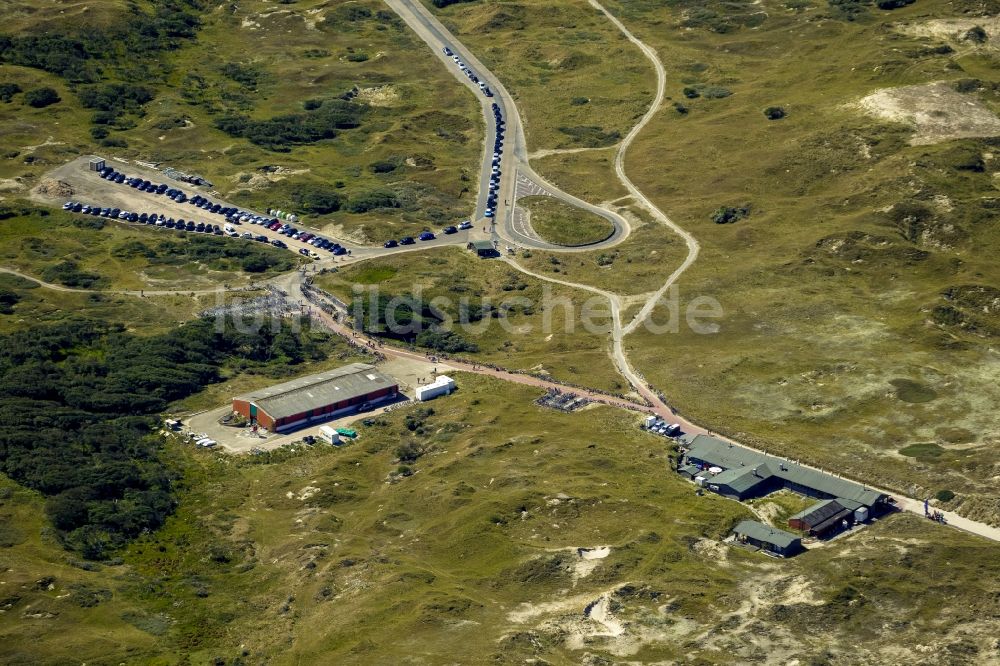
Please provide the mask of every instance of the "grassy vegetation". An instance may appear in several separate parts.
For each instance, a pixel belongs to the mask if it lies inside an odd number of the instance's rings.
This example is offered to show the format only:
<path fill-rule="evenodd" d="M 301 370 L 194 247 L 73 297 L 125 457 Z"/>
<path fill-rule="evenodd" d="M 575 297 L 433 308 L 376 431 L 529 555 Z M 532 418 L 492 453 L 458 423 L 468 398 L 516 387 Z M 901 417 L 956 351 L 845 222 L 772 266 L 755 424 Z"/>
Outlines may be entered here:
<path fill-rule="evenodd" d="M 518 203 L 530 212 L 531 227 L 546 241 L 556 244 L 570 247 L 587 245 L 606 240 L 615 231 L 612 223 L 607 219 L 548 196 L 529 196 L 519 198 Z"/>
<path fill-rule="evenodd" d="M 916 517 L 891 517 L 857 535 L 784 562 L 718 545 L 729 526 L 750 514 L 740 504 L 712 496 L 697 497 L 690 485 L 669 472 L 663 442 L 638 430 L 635 417 L 604 407 L 568 416 L 536 408 L 534 390 L 462 375 L 458 394 L 433 403 L 433 413 L 415 408 L 393 412 L 362 428 L 359 442 L 336 450 L 324 446 L 237 459 L 171 444 L 166 451 L 184 479 L 177 511 L 162 529 L 131 545 L 116 563 L 78 564 L 53 546 L 39 517 L 39 497 L 6 481 L 0 482 L 0 509 L 6 517 L 2 548 L 9 567 L 3 601 L 8 619 L 0 631 L 0 655 L 6 664 L 112 660 L 161 663 L 264 662 L 398 663 L 418 658 L 431 664 L 453 660 L 457 641 L 466 661 L 512 663 L 534 658 L 555 664 L 580 663 L 586 652 L 603 659 L 749 661 L 770 653 L 810 661 L 918 657 L 917 645 L 928 645 L 937 659 L 956 664 L 990 656 L 998 570 L 992 546 Z M 583 610 L 606 593 L 611 616 L 626 625 L 624 636 L 613 638 Z M 610 554 L 589 571 L 580 568 L 576 548 L 610 545 Z M 409 477 L 397 474 L 402 445 L 418 453 Z M 618 432 L 612 443 L 593 434 Z"/>
<path fill-rule="evenodd" d="M 697 235 L 702 247 L 700 259 L 679 284 L 684 295 L 715 297 L 727 312 L 720 335 L 702 336 L 683 329 L 667 338 L 642 331 L 628 341 L 635 364 L 687 414 L 715 428 L 866 478 L 874 458 L 888 484 L 920 492 L 936 490 L 943 481 L 960 488 L 964 511 L 996 521 L 996 492 L 990 485 L 997 432 L 988 414 L 997 398 L 994 361 L 982 344 L 1000 331 L 991 305 L 1000 279 L 987 251 L 998 242 L 989 220 L 996 205 L 990 173 L 996 139 L 968 139 L 910 147 L 910 129 L 866 117 L 853 103 L 876 89 L 944 80 L 994 111 L 1000 110 L 993 56 L 981 46 L 946 36 L 913 37 L 901 26 L 991 11 L 973 4 L 928 0 L 888 11 L 872 3 L 767 0 L 763 3 L 609 2 L 607 6 L 668 63 L 668 102 L 631 149 L 625 165 L 633 181 L 674 219 Z M 574 115 L 592 110 L 582 89 L 565 108 L 534 77 L 531 55 L 506 46 L 515 43 L 545 54 L 564 47 L 563 36 L 549 31 L 546 16 L 571 16 L 583 3 L 568 0 L 548 4 L 542 17 L 522 3 L 471 3 L 439 11 L 517 95 L 534 149 L 563 145 L 555 137 Z M 619 190 L 594 184 L 613 181 L 608 150 L 541 157 L 538 168 L 561 186 L 594 200 L 611 199 Z M 931 465 L 900 458 L 895 451 L 910 442 L 949 441 L 954 428 L 965 434 L 963 456 L 941 456 Z M 673 269 L 650 255 L 634 258 L 626 274 L 647 273 L 642 290 Z M 626 47 L 622 57 L 604 60 L 634 67 L 644 85 L 652 86 L 652 74 L 638 52 Z M 574 262 L 532 252 L 532 268 L 570 274 Z M 622 282 L 584 263 L 572 277 L 603 286 Z M 596 26 L 606 48 L 618 38 Z M 786 113 L 777 122 L 764 112 L 776 106 Z M 918 399 L 899 379 L 923 386 Z M 637 115 L 604 113 L 633 122 Z"/>
<path fill-rule="evenodd" d="M 0 65 L 0 83 L 16 84 L 23 90 L 51 86 L 62 100 L 41 110 L 30 107 L 20 92 L 0 107 L 0 139 L 6 147 L 0 163 L 0 179 L 14 190 L 32 186 L 48 168 L 77 155 L 94 152 L 161 163 L 206 176 L 222 194 L 242 205 L 296 210 L 306 215 L 303 222 L 321 228 L 332 225 L 359 238 L 399 237 L 467 215 L 472 204 L 483 127 L 476 101 L 388 9 L 373 0 L 362 2 L 305 0 L 275 8 L 263 0 L 252 0 L 224 13 L 192 1 L 199 25 L 153 57 L 129 57 L 98 42 L 98 59 L 84 61 L 90 72 L 84 83 L 20 63 L 15 57 Z M 96 35 L 127 33 L 135 18 L 124 0 L 102 0 L 58 13 L 20 2 L 11 7 L 4 33 L 30 36 L 42 30 L 90 44 Z M 331 112 L 348 106 L 357 123 L 345 123 Z M 322 207 L 301 193 L 321 188 Z M 139 86 L 153 99 L 132 94 Z"/>
<path fill-rule="evenodd" d="M 462 42 L 472 48 L 480 60 L 501 78 L 506 88 L 517 100 L 529 148 L 603 147 L 616 144 L 644 112 L 654 93 L 652 69 L 604 18 L 596 13 L 585 0 L 566 0 L 544 4 L 481 2 L 456 4 L 440 10 L 432 9 Z"/>
<path fill-rule="evenodd" d="M 533 159 L 532 167 L 540 174 L 563 190 L 594 204 L 617 200 L 628 195 L 627 189 L 615 178 L 613 164 L 615 149 L 605 149 L 568 153 L 559 153 Z"/>
<path fill-rule="evenodd" d="M 571 254 L 533 250 L 522 252 L 517 260 L 532 271 L 549 274 L 557 278 L 609 290 L 619 294 L 637 294 L 655 291 L 663 284 L 665 274 L 669 274 L 685 255 L 686 248 L 681 239 L 663 226 L 647 219 L 643 212 L 634 208 L 619 210 L 630 221 L 632 232 L 625 241 L 611 248 Z"/>
<path fill-rule="evenodd" d="M 529 278 L 500 262 L 485 262 L 466 252 L 457 249 L 409 253 L 370 261 L 317 278 L 317 284 L 349 303 L 357 296 L 353 293 L 354 285 L 364 285 L 363 297 L 370 300 L 368 288 L 376 287 L 380 303 L 385 305 L 395 296 L 416 295 L 423 305 L 418 312 L 431 307 L 455 323 L 452 338 L 475 348 L 458 354 L 516 370 L 546 373 L 560 380 L 618 392 L 626 389 L 607 355 L 607 337 L 599 331 L 591 333 L 584 330 L 580 316 L 584 300 L 579 292 Z M 599 326 L 607 323 L 606 304 L 595 306 L 593 321 Z M 577 312 L 568 322 L 569 303 Z M 423 312 L 424 319 L 436 319 L 428 312 Z"/>
<path fill-rule="evenodd" d="M 0 257 L 7 266 L 47 281 L 73 288 L 103 290 L 178 290 L 211 288 L 223 285 L 237 285 L 290 270 L 300 263 L 299 258 L 289 252 L 251 241 L 193 234 L 153 228 L 58 211 L 15 205 L 3 207 L 0 214 L 4 218 L 0 230 Z"/>

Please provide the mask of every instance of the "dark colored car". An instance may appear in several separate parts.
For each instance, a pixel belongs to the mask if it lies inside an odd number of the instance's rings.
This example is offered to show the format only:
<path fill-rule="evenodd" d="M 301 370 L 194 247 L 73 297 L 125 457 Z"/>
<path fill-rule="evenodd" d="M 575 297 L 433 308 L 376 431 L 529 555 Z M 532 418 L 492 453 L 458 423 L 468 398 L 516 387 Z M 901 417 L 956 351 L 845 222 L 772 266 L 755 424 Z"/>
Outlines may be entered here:
<path fill-rule="evenodd" d="M 419 240 L 426 241 L 432 240 L 436 237 L 432 232 L 426 231 L 419 234 Z"/>
<path fill-rule="evenodd" d="M 384 243 L 384 248 L 393 248 L 398 246 L 398 244 L 396 240 L 389 240 Z"/>
<path fill-rule="evenodd" d="M 452 234 L 457 233 L 458 229 L 454 226 L 448 226 L 443 229 L 444 234 Z"/>
<path fill-rule="evenodd" d="M 347 254 L 347 250 L 341 246 L 337 246 L 332 250 L 333 254 L 338 256 L 342 255 Z"/>
<path fill-rule="evenodd" d="M 287 248 L 287 246 L 283 241 L 275 239 L 275 240 L 270 241 L 270 244 L 275 247 L 282 248 Z"/>
<path fill-rule="evenodd" d="M 410 245 L 415 243 L 415 240 L 411 237 L 406 237 L 400 238 L 400 245 Z"/>

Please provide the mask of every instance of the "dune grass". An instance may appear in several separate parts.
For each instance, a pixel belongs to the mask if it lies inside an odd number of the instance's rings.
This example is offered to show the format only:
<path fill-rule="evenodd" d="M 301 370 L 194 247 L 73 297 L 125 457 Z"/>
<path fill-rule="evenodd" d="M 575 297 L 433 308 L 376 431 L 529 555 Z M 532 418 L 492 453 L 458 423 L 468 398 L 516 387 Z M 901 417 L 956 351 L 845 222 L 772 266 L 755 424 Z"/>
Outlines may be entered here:
<path fill-rule="evenodd" d="M 593 244 L 607 239 L 614 231 L 612 223 L 607 219 L 548 196 L 530 196 L 518 198 L 518 203 L 529 211 L 531 227 L 542 239 L 555 244 L 570 247 L 575 247 Z"/>
<path fill-rule="evenodd" d="M 536 407 L 532 389 L 459 374 L 456 395 L 377 417 L 355 443 L 335 449 L 321 445 L 238 459 L 168 443 L 171 464 L 184 475 L 177 511 L 164 528 L 139 540 L 110 563 L 80 563 L 68 557 L 48 538 L 38 496 L 0 480 L 3 553 L 8 563 L 0 653 L 5 663 L 114 660 L 169 664 L 224 659 L 288 664 L 296 662 L 399 663 L 417 656 L 431 664 L 453 660 L 457 641 L 467 662 L 543 658 L 550 663 L 578 663 L 586 652 L 608 659 L 659 660 L 747 661 L 766 647 L 800 659 L 863 659 L 874 662 L 912 652 L 932 627 L 940 651 L 983 655 L 995 638 L 987 620 L 999 574 L 991 545 L 916 517 L 890 517 L 851 537 L 783 562 L 718 544 L 736 521 L 751 515 L 745 506 L 716 496 L 701 496 L 671 471 L 663 441 L 638 430 L 638 418 L 603 406 L 568 416 Z M 611 617 L 627 626 L 621 640 L 598 635 L 603 626 L 584 618 L 585 608 L 608 593 Z M 577 548 L 611 547 L 589 572 L 578 569 Z M 401 445 L 412 459 L 406 476 L 399 472 Z M 592 635 L 583 646 L 566 638 Z M 769 627 L 765 644 L 759 634 L 762 623 Z"/>

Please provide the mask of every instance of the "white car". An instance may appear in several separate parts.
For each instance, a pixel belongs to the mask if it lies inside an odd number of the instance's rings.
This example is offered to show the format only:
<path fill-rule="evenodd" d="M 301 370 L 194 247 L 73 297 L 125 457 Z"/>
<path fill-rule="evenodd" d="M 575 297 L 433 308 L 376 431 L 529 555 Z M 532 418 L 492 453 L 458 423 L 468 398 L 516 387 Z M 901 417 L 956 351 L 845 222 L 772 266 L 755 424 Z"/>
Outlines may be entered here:
<path fill-rule="evenodd" d="M 470 229 L 474 226 L 472 224 L 469 220 L 465 220 L 459 225 L 459 229 L 464 230 Z"/>

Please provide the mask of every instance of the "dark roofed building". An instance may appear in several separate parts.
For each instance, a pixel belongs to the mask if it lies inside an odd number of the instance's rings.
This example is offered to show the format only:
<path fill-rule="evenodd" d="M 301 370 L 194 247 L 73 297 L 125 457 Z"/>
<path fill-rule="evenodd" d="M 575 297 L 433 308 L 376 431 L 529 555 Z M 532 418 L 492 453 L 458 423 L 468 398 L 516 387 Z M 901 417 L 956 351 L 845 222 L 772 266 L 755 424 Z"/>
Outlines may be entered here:
<path fill-rule="evenodd" d="M 476 241 L 468 243 L 467 248 L 475 252 L 480 258 L 496 257 L 501 255 L 496 249 L 492 241 L 485 241 Z"/>
<path fill-rule="evenodd" d="M 283 432 L 354 410 L 360 410 L 377 403 L 395 398 L 398 394 L 398 385 L 395 380 L 377 371 L 371 364 L 355 363 L 334 370 L 304 377 L 233 398 L 233 411 L 242 415 L 250 421 L 274 432 Z"/>
<path fill-rule="evenodd" d="M 803 531 L 816 536 L 821 536 L 835 530 L 842 525 L 842 521 L 847 520 L 853 523 L 853 510 L 844 506 L 837 500 L 823 500 L 790 517 L 788 521 L 789 527 Z"/>
<path fill-rule="evenodd" d="M 743 497 L 766 493 L 777 488 L 783 487 L 798 493 L 820 499 L 839 499 L 843 508 L 871 507 L 886 500 L 886 494 L 852 481 L 793 463 L 785 459 L 757 452 L 714 437 L 700 434 L 683 440 L 688 447 L 682 463 L 708 470 L 714 466 L 723 470 L 715 475 L 708 474 L 704 485 L 714 490 L 711 485 L 729 488 L 739 479 L 742 484 L 754 481 L 741 470 L 762 470 L 761 465 L 765 466 L 775 480 L 770 483 L 756 483 L 743 491 Z M 728 471 L 733 473 L 723 477 L 725 484 L 719 484 L 716 480 Z"/>
<path fill-rule="evenodd" d="M 726 470 L 716 475 L 707 477 L 704 483 L 711 490 L 725 496 L 741 500 L 746 498 L 765 494 L 776 488 L 775 479 L 771 471 L 766 464 L 762 463 L 754 467 L 739 467 Z"/>
<path fill-rule="evenodd" d="M 739 543 L 749 544 L 771 553 L 785 557 L 794 555 L 801 551 L 802 547 L 800 538 L 788 532 L 751 520 L 744 520 L 739 523 L 733 531 Z"/>

